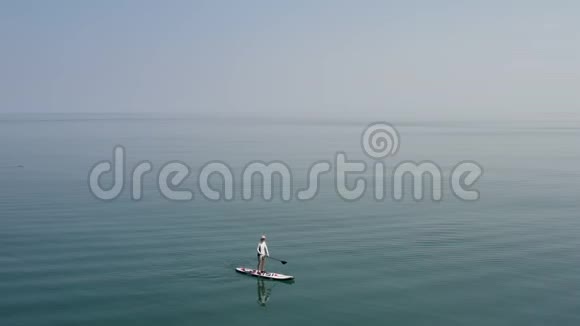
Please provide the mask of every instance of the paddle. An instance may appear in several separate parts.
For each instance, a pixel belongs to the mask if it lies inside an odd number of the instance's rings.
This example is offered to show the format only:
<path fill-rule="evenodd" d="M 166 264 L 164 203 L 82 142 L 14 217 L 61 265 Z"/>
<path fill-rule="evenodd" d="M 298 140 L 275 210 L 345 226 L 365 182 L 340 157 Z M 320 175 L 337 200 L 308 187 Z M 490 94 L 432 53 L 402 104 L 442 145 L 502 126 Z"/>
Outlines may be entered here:
<path fill-rule="evenodd" d="M 288 263 L 287 261 L 281 260 L 273 257 L 269 257 L 269 258 L 280 262 L 284 265 Z"/>

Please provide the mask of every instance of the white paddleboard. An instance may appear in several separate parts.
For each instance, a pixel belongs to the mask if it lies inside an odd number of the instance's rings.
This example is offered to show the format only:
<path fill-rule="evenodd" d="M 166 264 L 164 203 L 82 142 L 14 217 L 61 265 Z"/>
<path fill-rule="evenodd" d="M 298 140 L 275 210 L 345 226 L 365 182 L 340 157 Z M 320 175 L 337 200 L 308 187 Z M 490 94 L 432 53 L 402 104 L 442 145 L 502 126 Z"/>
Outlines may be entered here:
<path fill-rule="evenodd" d="M 294 276 L 286 275 L 278 273 L 264 272 L 266 273 L 260 273 L 256 270 L 242 267 L 238 267 L 237 269 L 236 267 L 236 272 L 252 276 L 257 277 L 276 280 L 290 280 L 294 279 Z"/>

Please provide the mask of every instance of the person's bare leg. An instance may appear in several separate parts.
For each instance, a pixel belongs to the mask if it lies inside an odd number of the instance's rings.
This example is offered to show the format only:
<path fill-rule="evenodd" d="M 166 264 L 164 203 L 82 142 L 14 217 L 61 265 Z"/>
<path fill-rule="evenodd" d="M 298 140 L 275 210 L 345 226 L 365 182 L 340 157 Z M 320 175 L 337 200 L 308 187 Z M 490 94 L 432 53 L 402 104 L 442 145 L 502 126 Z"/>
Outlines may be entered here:
<path fill-rule="evenodd" d="M 264 255 L 262 262 L 262 272 L 266 272 L 265 271 L 266 258 Z"/>

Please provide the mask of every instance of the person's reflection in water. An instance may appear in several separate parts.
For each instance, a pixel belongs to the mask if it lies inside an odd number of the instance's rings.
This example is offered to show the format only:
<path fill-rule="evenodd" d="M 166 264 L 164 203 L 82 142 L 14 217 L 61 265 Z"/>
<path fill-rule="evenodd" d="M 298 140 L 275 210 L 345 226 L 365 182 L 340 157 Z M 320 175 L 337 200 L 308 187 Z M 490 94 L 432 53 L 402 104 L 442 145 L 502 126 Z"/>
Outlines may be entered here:
<path fill-rule="evenodd" d="M 257 299 L 258 304 L 264 307 L 265 307 L 267 303 L 269 300 L 273 286 L 269 288 L 266 287 L 266 282 L 262 279 L 258 279 L 257 283 L 258 301 Z"/>

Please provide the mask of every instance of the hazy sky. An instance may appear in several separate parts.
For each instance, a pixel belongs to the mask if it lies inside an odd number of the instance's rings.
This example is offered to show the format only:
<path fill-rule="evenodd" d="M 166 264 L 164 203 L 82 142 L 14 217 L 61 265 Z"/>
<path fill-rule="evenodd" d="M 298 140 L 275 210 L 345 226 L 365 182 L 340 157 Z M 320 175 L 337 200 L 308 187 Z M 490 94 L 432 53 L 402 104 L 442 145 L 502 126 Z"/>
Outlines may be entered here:
<path fill-rule="evenodd" d="M 507 118 L 578 117 L 580 110 L 580 1 L 277 1 L 50 1 L 6 0 L 0 2 L 0 112 L 175 112 L 323 116 L 327 115 L 435 118 Z"/>

